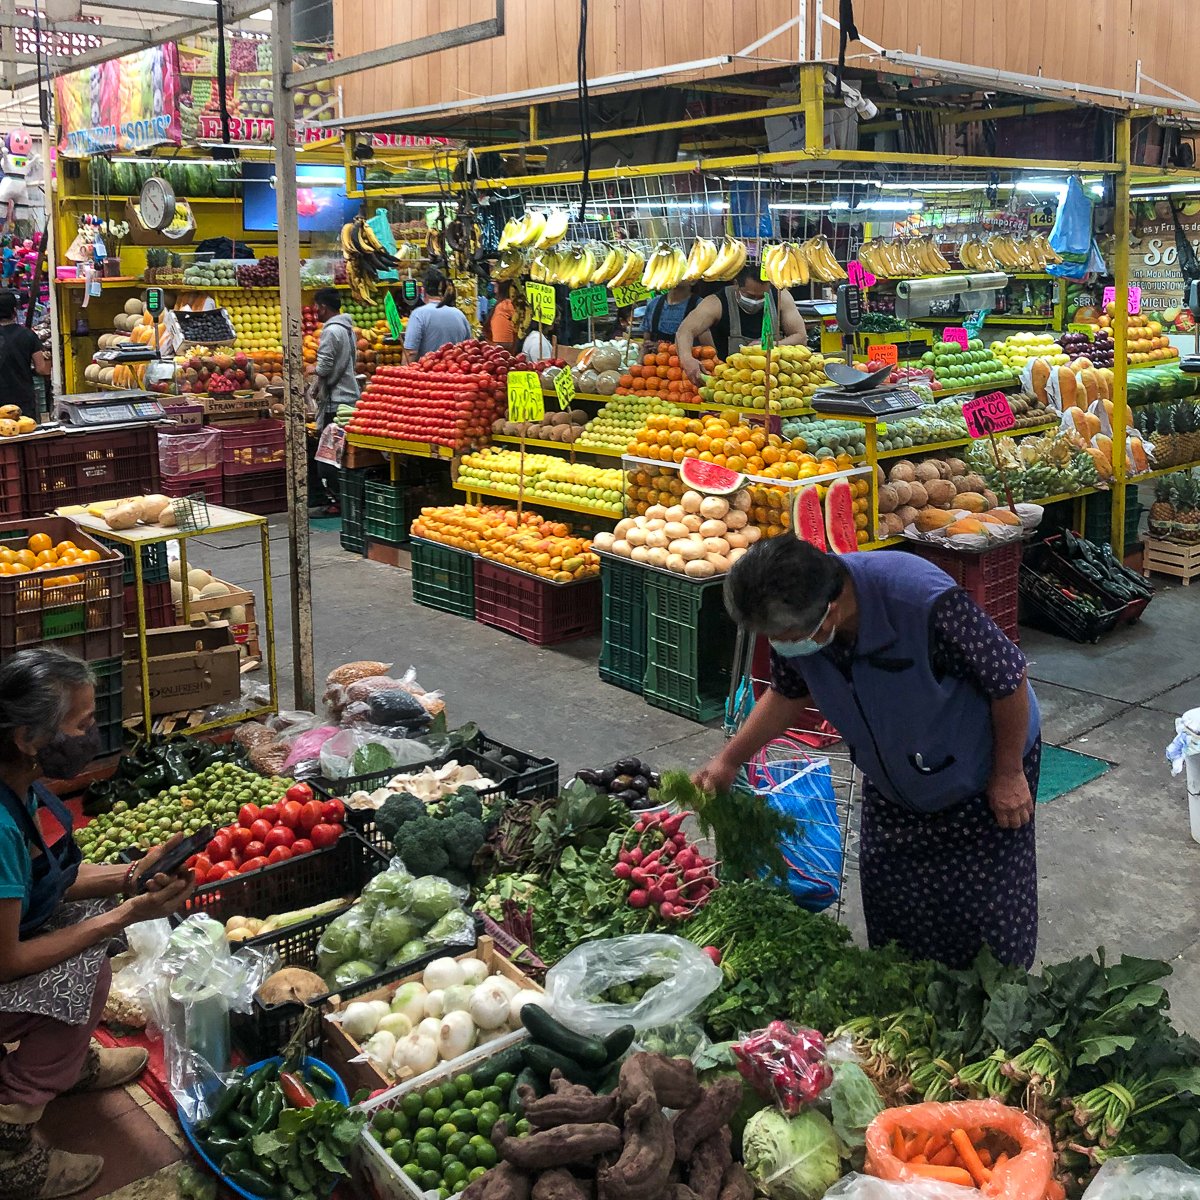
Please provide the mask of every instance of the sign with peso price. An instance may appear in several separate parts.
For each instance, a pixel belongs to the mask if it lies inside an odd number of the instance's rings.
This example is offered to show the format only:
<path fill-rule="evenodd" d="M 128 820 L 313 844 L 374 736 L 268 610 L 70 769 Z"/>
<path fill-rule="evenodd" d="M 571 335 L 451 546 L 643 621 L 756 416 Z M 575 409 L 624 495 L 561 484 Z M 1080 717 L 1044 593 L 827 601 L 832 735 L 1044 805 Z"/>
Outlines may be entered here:
<path fill-rule="evenodd" d="M 592 285 L 571 291 L 569 295 L 570 312 L 573 320 L 580 322 L 593 318 L 605 317 L 608 313 L 608 297 L 606 289 L 601 285 Z"/>
<path fill-rule="evenodd" d="M 507 379 L 508 420 L 515 423 L 543 420 L 545 413 L 544 398 L 540 378 L 536 372 L 528 371 L 509 371 Z"/>
<path fill-rule="evenodd" d="M 641 282 L 635 282 L 630 284 L 612 288 L 614 302 L 618 308 L 629 307 L 649 298 L 652 294 Z"/>
<path fill-rule="evenodd" d="M 1008 430 L 1015 426 L 1015 417 L 1007 397 L 1003 392 L 998 391 L 982 396 L 978 396 L 964 402 L 962 408 L 970 436 L 977 439 Z"/>
<path fill-rule="evenodd" d="M 553 286 L 547 284 L 530 282 L 526 284 L 526 295 L 529 302 L 533 321 L 541 325 L 550 325 L 554 320 L 556 312 L 555 293 Z"/>
<path fill-rule="evenodd" d="M 566 410 L 570 408 L 576 394 L 573 376 L 570 368 L 563 368 L 554 378 L 553 386 L 561 410 Z"/>

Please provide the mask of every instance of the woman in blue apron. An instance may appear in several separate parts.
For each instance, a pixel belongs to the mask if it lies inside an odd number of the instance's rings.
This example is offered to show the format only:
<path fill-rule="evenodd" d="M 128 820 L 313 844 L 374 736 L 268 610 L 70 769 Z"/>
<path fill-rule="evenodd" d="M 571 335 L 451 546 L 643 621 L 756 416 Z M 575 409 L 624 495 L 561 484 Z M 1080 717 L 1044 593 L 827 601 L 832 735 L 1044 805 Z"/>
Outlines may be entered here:
<path fill-rule="evenodd" d="M 37 649 L 20 652 L 0 664 L 0 1044 L 20 1043 L 0 1059 L 0 1200 L 49 1200 L 88 1188 L 102 1170 L 102 1158 L 51 1149 L 38 1139 L 35 1128 L 48 1101 L 67 1091 L 112 1087 L 135 1078 L 146 1065 L 144 1050 L 100 1048 L 90 1040 L 103 1011 L 111 976 L 107 958 L 110 943 L 135 922 L 167 916 L 178 909 L 192 890 L 190 872 L 151 877 L 140 895 L 139 885 L 167 847 L 183 838 L 179 835 L 132 867 L 84 864 L 71 835 L 72 815 L 38 779 L 75 777 L 95 756 L 99 748 L 92 673 L 86 664 L 57 650 Z M 42 830 L 43 808 L 66 832 L 52 842 Z"/>
<path fill-rule="evenodd" d="M 861 893 L 871 946 L 895 942 L 912 955 L 963 969 L 986 943 L 1001 962 L 1031 968 L 1035 956 L 1038 918 L 1034 812 L 1041 751 L 1040 718 L 1021 652 L 948 575 L 916 555 L 892 550 L 829 556 L 797 538 L 781 537 L 758 543 L 735 565 L 726 583 L 726 603 L 735 621 L 771 639 L 772 683 L 739 732 L 696 777 L 702 787 L 727 788 L 741 764 L 794 725 L 806 708 L 815 707 L 837 728 L 864 777 L 859 860 Z"/>
<path fill-rule="evenodd" d="M 681 283 L 670 291 L 653 298 L 647 302 L 643 318 L 642 335 L 645 342 L 673 342 L 678 328 L 700 301 L 700 297 L 694 293 L 691 283 Z"/>

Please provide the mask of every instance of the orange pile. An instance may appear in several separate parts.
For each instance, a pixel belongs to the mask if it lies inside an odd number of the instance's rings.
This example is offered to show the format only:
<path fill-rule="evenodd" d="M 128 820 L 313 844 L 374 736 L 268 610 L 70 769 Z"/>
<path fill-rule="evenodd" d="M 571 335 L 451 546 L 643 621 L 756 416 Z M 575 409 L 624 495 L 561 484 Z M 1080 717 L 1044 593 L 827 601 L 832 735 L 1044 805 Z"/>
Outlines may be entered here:
<path fill-rule="evenodd" d="M 599 557 L 592 552 L 589 539 L 556 534 L 544 535 L 529 525 L 513 527 L 506 523 L 487 530 L 479 548 L 482 556 L 512 568 L 562 583 L 594 576 L 599 573 Z M 567 526 L 554 526 L 563 529 Z"/>
<path fill-rule="evenodd" d="M 802 437 L 789 440 L 760 428 L 739 424 L 737 414 L 728 409 L 719 416 L 708 415 L 697 419 L 659 415 L 648 416 L 645 427 L 636 433 L 627 452 L 636 457 L 678 463 L 687 458 L 696 458 L 758 477 L 789 480 L 800 480 L 828 474 L 851 467 L 852 461 L 848 455 L 820 459 L 808 452 L 806 441 Z"/>
<path fill-rule="evenodd" d="M 102 557 L 98 551 L 91 549 L 81 549 L 72 541 L 63 541 L 55 545 L 47 534 L 35 533 L 28 538 L 25 548 L 15 550 L 9 546 L 0 546 L 0 576 L 21 575 L 45 570 L 69 568 L 97 562 Z M 48 587 L 81 583 L 84 577 L 79 574 L 68 574 L 44 579 L 42 585 Z"/>
<path fill-rule="evenodd" d="M 532 530 L 539 537 L 567 537 L 571 531 L 566 523 L 546 521 L 538 512 L 526 509 L 519 518 L 515 510 L 497 506 L 456 505 L 424 508 L 412 523 L 410 531 L 413 536 L 479 554 L 484 541 L 495 530 L 514 530 L 520 528 Z"/>
<path fill-rule="evenodd" d="M 698 390 L 684 374 L 674 344 L 658 342 L 658 349 L 645 354 L 641 362 L 630 366 L 619 382 L 616 395 L 639 394 L 657 395 L 674 402 L 698 403 L 700 398 Z M 711 374 L 717 361 L 715 347 L 701 345 L 694 347 L 694 353 L 705 375 Z"/>

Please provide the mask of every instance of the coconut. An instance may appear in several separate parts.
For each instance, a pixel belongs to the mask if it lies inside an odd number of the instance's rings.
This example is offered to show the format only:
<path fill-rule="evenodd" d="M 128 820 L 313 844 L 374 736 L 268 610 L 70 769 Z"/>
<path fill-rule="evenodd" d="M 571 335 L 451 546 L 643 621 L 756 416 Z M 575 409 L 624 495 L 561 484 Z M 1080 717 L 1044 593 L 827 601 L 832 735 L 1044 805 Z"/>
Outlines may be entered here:
<path fill-rule="evenodd" d="M 685 512 L 699 512 L 705 498 L 695 491 L 687 490 L 680 499 L 680 505 Z"/>
<path fill-rule="evenodd" d="M 878 506 L 880 514 L 890 513 L 895 511 L 899 504 L 899 500 L 895 485 L 889 484 L 881 484 L 878 489 Z"/>
<path fill-rule="evenodd" d="M 902 505 L 897 509 L 895 514 L 902 524 L 902 528 L 907 528 L 907 526 L 916 522 L 918 515 L 918 510 L 910 505 Z"/>
<path fill-rule="evenodd" d="M 912 496 L 912 483 L 902 480 L 894 480 L 890 486 L 895 493 L 897 503 L 896 508 L 900 508 L 910 504 Z"/>
<path fill-rule="evenodd" d="M 923 508 L 929 503 L 929 498 L 927 490 L 921 482 L 914 482 L 909 485 L 910 491 L 910 495 L 908 503 L 913 507 L 919 509 Z"/>
<path fill-rule="evenodd" d="M 699 510 L 702 517 L 706 519 L 722 519 L 729 513 L 729 502 L 723 498 L 718 496 L 707 496 L 702 499 Z"/>
<path fill-rule="evenodd" d="M 889 469 L 889 481 L 894 482 L 898 481 L 911 482 L 916 478 L 916 469 L 913 463 L 907 460 L 900 460 Z"/>
<path fill-rule="evenodd" d="M 947 508 L 956 495 L 953 481 L 949 479 L 932 480 L 926 485 L 926 489 L 929 504 L 942 508 Z M 880 511 L 884 511 L 881 495 L 880 504 Z"/>
<path fill-rule="evenodd" d="M 915 468 L 915 480 L 922 483 L 929 480 L 940 478 L 940 473 L 937 464 L 933 461 L 927 460 L 918 464 Z"/>

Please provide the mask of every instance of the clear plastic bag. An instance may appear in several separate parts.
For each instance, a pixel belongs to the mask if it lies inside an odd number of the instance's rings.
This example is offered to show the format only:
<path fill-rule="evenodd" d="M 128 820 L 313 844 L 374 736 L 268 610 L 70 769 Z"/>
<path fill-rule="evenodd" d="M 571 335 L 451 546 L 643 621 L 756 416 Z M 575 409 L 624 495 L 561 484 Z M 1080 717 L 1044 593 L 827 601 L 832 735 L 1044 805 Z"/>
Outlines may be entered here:
<path fill-rule="evenodd" d="M 825 1193 L 825 1200 L 968 1200 L 972 1197 L 978 1200 L 979 1190 L 932 1179 L 899 1181 L 879 1178 L 868 1174 L 851 1173 L 840 1180 Z"/>
<path fill-rule="evenodd" d="M 732 1051 L 740 1073 L 761 1095 L 772 1100 L 786 1115 L 795 1116 L 806 1105 L 812 1104 L 833 1081 L 833 1071 L 826 1061 L 826 1043 L 820 1032 L 781 1021 L 773 1021 L 766 1028 L 753 1032 L 732 1047 Z"/>
<path fill-rule="evenodd" d="M 712 1045 L 701 1024 L 690 1020 L 680 1020 L 651 1029 L 641 1031 L 636 1040 L 637 1048 L 644 1051 L 663 1054 L 669 1057 L 684 1057 L 696 1062 Z"/>
<path fill-rule="evenodd" d="M 170 922 L 164 918 L 136 923 L 128 928 L 126 938 L 128 949 L 112 959 L 113 973 L 105 1010 L 105 1021 L 133 1028 L 143 1028 L 147 1023 L 148 990 L 158 972 L 158 962 L 167 945 L 171 930 Z"/>
<path fill-rule="evenodd" d="M 429 746 L 420 740 L 387 736 L 387 732 L 368 725 L 362 725 L 340 730 L 322 744 L 319 754 L 322 774 L 331 781 L 386 770 L 396 770 L 429 761 L 433 756 Z M 379 747 L 367 753 L 359 753 L 366 747 Z"/>
<path fill-rule="evenodd" d="M 399 727 L 417 733 L 427 730 L 432 722 L 432 718 L 419 699 L 402 687 L 375 691 L 362 700 L 354 701 L 346 705 L 341 718 L 346 725 L 369 724 L 377 726 Z"/>
<path fill-rule="evenodd" d="M 1200 1200 L 1200 1170 L 1190 1167 L 1174 1155 L 1133 1155 L 1135 1156 L 1110 1158 L 1095 1176 L 1084 1193 L 1083 1200 Z"/>
<path fill-rule="evenodd" d="M 633 1025 L 638 1031 L 649 1030 L 689 1017 L 722 982 L 722 972 L 697 946 L 679 937 L 664 934 L 644 934 L 585 942 L 570 952 L 547 973 L 545 985 L 549 1008 L 560 1021 L 582 1033 L 604 1035 L 623 1025 Z M 617 1003 L 597 998 L 609 988 L 649 978 L 659 979 L 633 1003 Z"/>
<path fill-rule="evenodd" d="M 291 769 L 297 764 L 311 761 L 319 763 L 320 750 L 324 743 L 338 732 L 338 727 L 333 725 L 321 725 L 303 732 L 293 741 L 283 766 L 285 771 Z"/>
<path fill-rule="evenodd" d="M 391 669 L 393 664 L 370 660 L 358 660 L 343 664 L 329 672 L 326 678 L 326 700 L 333 687 L 343 688 L 359 679 L 371 676 L 385 674 Z"/>

